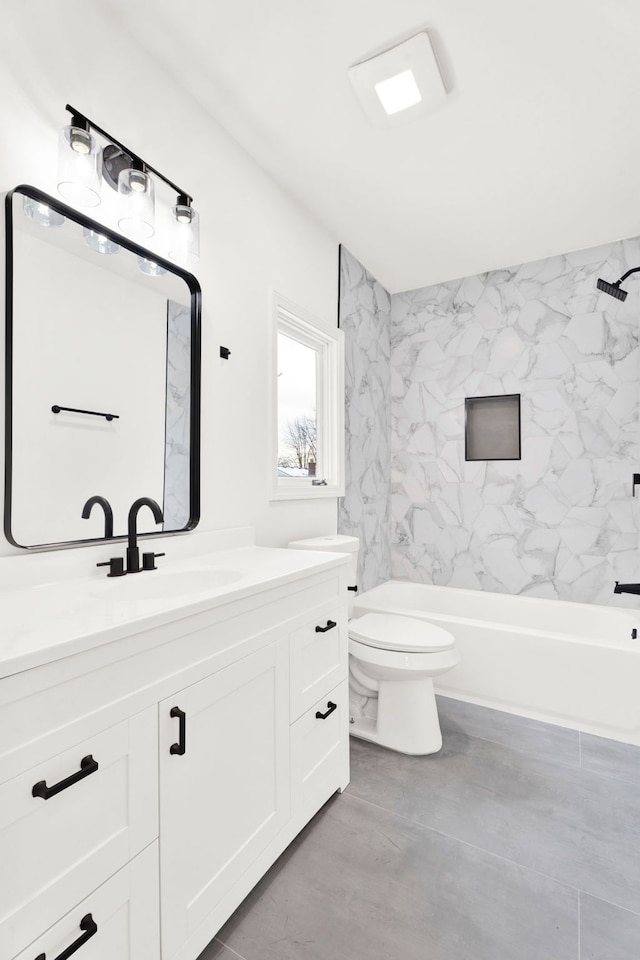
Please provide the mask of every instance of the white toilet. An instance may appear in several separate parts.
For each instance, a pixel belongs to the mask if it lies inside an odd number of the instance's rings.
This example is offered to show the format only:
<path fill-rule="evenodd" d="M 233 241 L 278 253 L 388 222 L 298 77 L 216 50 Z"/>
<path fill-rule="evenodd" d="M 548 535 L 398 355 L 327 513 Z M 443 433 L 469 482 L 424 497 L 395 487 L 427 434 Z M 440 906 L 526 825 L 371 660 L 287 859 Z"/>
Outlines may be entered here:
<path fill-rule="evenodd" d="M 406 754 L 423 755 L 438 752 L 442 743 L 432 678 L 454 667 L 460 660 L 452 635 L 439 627 L 420 619 L 393 613 L 366 612 L 353 618 L 356 591 L 349 591 L 350 710 L 351 734 Z M 357 586 L 358 537 L 333 535 L 289 542 L 289 548 L 351 554 L 349 587 Z"/>

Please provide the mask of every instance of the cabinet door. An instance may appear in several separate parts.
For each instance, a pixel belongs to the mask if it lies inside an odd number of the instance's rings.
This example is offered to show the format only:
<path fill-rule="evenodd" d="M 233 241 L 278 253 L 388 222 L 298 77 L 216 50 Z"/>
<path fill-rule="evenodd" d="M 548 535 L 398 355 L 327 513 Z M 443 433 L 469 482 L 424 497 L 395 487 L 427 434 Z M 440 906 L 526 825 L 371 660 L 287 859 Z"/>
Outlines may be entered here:
<path fill-rule="evenodd" d="M 160 704 L 160 854 L 162 957 L 167 960 L 199 926 L 289 819 L 288 642 L 282 639 L 169 698 Z"/>
<path fill-rule="evenodd" d="M 74 960 L 157 960 L 159 955 L 158 876 L 158 842 L 154 842 L 127 865 L 102 885 L 17 956 L 14 960 L 47 960 L 74 955 Z"/>

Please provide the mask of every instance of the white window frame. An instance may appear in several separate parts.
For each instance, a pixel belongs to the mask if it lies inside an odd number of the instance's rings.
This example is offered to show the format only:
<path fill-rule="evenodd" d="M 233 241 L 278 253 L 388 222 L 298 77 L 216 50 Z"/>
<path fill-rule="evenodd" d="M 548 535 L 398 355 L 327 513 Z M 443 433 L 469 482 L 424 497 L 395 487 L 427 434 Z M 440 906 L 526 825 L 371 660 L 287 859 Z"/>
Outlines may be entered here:
<path fill-rule="evenodd" d="M 295 303 L 273 290 L 270 370 L 271 374 L 271 403 L 269 457 L 269 477 L 270 500 L 324 499 L 345 496 L 344 472 L 344 334 L 339 328 L 328 326 Z M 278 445 L 278 356 L 277 343 L 279 332 L 315 350 L 317 359 L 316 367 L 317 399 L 317 460 L 319 472 L 315 480 L 326 480 L 326 485 L 314 484 L 309 477 L 277 477 Z"/>

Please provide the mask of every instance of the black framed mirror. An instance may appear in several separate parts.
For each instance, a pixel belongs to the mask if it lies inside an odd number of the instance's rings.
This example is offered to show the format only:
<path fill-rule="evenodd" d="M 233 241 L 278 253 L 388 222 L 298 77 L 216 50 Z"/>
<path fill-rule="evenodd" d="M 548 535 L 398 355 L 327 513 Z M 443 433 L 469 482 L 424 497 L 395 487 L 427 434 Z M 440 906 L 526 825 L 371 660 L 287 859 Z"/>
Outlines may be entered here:
<path fill-rule="evenodd" d="M 195 276 L 30 186 L 20 185 L 6 196 L 6 351 L 4 532 L 11 544 L 28 549 L 50 549 L 105 539 L 105 516 L 100 509 L 83 519 L 83 505 L 93 496 L 106 497 L 114 511 L 113 540 L 125 537 L 129 506 L 140 496 L 153 497 L 163 509 L 164 523 L 156 526 L 149 510 L 140 514 L 140 531 L 148 536 L 188 531 L 197 525 L 200 511 L 200 387 L 201 289 Z"/>

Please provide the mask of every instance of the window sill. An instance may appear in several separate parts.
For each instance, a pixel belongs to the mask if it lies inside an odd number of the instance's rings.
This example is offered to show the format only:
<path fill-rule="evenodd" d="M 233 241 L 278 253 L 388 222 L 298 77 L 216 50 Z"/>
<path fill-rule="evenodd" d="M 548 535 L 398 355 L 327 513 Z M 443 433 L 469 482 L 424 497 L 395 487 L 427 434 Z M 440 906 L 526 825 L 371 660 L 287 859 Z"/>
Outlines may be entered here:
<path fill-rule="evenodd" d="M 270 496 L 270 501 L 294 500 L 308 499 L 306 500 L 325 499 L 343 497 L 345 493 L 344 487 L 336 484 L 329 484 L 325 486 L 314 486 L 310 484 L 299 485 L 301 486 L 281 486 L 273 490 Z"/>

